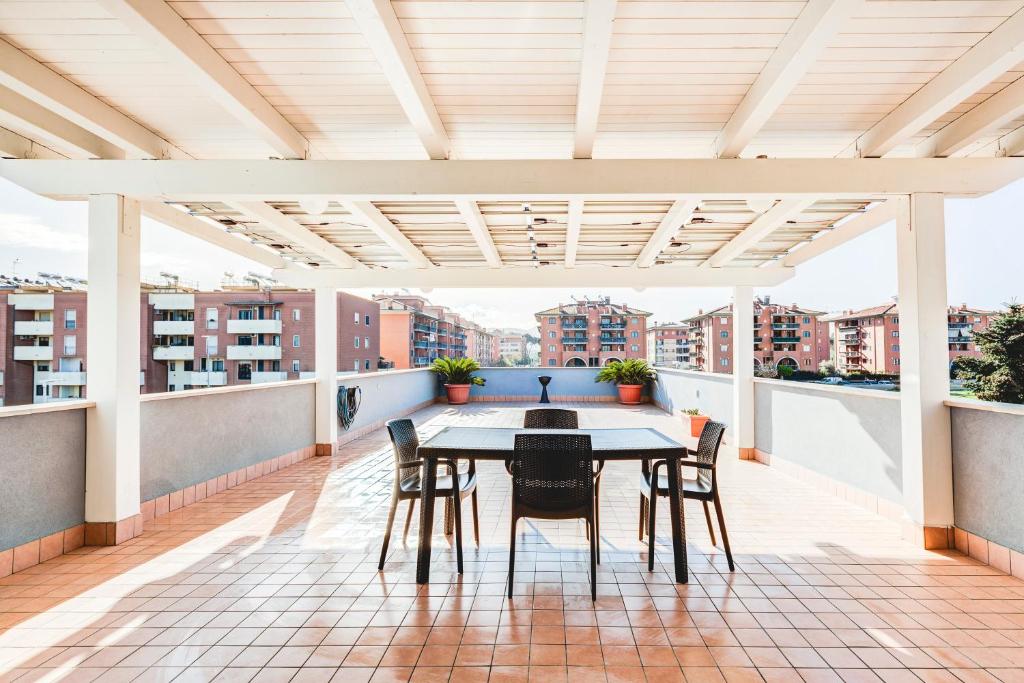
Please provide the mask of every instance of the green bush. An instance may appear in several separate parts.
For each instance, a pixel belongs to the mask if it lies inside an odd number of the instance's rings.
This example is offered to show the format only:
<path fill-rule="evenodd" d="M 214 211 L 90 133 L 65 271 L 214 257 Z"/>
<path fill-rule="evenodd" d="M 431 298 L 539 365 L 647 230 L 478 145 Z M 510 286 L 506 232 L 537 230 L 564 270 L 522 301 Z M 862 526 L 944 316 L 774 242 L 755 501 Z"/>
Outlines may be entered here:
<path fill-rule="evenodd" d="M 618 385 L 642 385 L 652 381 L 656 378 L 656 373 L 644 359 L 628 359 L 624 361 L 613 361 L 602 368 L 595 378 L 596 382 L 614 383 Z"/>
<path fill-rule="evenodd" d="M 446 384 L 461 384 L 484 385 L 485 379 L 472 374 L 481 368 L 476 359 L 468 358 L 452 358 L 444 356 L 436 359 L 430 368 L 430 371 L 442 377 Z"/>

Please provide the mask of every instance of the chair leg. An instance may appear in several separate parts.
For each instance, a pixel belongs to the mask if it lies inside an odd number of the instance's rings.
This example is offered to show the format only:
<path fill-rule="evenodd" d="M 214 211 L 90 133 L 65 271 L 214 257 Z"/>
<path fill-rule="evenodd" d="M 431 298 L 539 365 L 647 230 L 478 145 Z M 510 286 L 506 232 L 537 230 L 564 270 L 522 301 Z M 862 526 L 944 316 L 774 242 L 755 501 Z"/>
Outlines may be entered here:
<path fill-rule="evenodd" d="M 638 540 L 643 541 L 647 524 L 647 497 L 642 493 L 640 494 L 639 515 L 639 527 Z"/>
<path fill-rule="evenodd" d="M 654 567 L 655 547 L 655 532 L 656 510 L 656 504 L 657 496 L 656 492 L 652 489 L 651 496 L 648 500 L 648 542 L 649 548 L 648 567 L 649 571 L 653 571 Z"/>
<path fill-rule="evenodd" d="M 720 530 L 727 558 L 728 566 L 731 571 L 735 571 L 734 563 L 729 542 L 723 514 L 721 502 L 716 488 L 714 496 L 714 503 Z"/>
<path fill-rule="evenodd" d="M 414 498 L 410 499 L 403 533 L 403 544 L 406 544 L 411 522 L 414 516 L 415 507 L 417 500 Z"/>
<path fill-rule="evenodd" d="M 381 553 L 378 568 L 379 570 L 383 570 L 388 547 L 398 502 L 397 496 L 393 494 L 391 501 Z"/>
<path fill-rule="evenodd" d="M 716 545 L 716 538 L 711 519 L 709 505 L 708 501 L 703 501 L 703 507 L 708 528 L 712 545 Z"/>
<path fill-rule="evenodd" d="M 444 535 L 450 535 L 453 533 L 453 504 L 451 498 L 445 498 L 444 509 Z"/>
<path fill-rule="evenodd" d="M 512 600 L 513 594 L 514 571 L 515 557 L 516 535 L 516 529 L 518 518 L 513 515 L 510 526 L 509 562 L 508 577 L 508 598 Z"/>
<path fill-rule="evenodd" d="M 598 536 L 596 532 L 596 524 L 591 524 L 592 532 L 590 536 L 590 549 L 591 589 L 592 601 L 596 601 L 596 575 L 598 560 Z"/>
<path fill-rule="evenodd" d="M 461 502 L 459 492 L 455 491 L 452 497 L 453 501 L 454 532 L 455 534 L 457 565 L 457 570 L 460 575 L 464 573 L 463 550 L 462 525 Z"/>
<path fill-rule="evenodd" d="M 477 490 L 474 489 L 471 496 L 472 508 L 473 524 L 474 536 L 478 549 L 480 546 L 479 520 L 478 513 L 478 505 Z"/>
<path fill-rule="evenodd" d="M 600 564 L 600 553 L 599 549 L 600 541 L 599 495 L 600 489 L 600 477 L 594 483 L 594 508 L 592 529 L 597 549 L 595 552 L 597 564 Z"/>

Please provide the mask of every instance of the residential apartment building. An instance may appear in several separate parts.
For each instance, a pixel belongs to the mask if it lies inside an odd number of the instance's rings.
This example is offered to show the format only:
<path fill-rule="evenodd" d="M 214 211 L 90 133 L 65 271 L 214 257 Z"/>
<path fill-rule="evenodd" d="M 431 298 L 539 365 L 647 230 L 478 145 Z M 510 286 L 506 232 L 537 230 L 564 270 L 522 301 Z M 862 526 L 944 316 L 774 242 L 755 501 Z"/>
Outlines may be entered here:
<path fill-rule="evenodd" d="M 528 344 L 525 334 L 518 332 L 504 331 L 498 330 L 496 333 L 496 346 L 498 359 L 503 359 L 512 364 L 521 364 L 528 354 Z"/>
<path fill-rule="evenodd" d="M 314 315 L 313 292 L 252 286 L 227 286 L 224 290 L 210 292 L 146 285 L 140 293 L 140 392 L 149 393 L 303 378 L 314 374 Z M 0 319 L 1 400 L 8 405 L 86 397 L 86 348 L 87 330 L 85 282 L 80 282 L 76 290 L 47 281 L 9 281 Z M 375 303 L 340 291 L 338 295 L 338 371 L 376 371 L 379 354 L 379 313 Z"/>
<path fill-rule="evenodd" d="M 494 336 L 487 330 L 475 322 L 463 320 L 467 340 L 466 343 L 468 355 L 478 361 L 480 365 L 485 367 L 494 365 L 497 361 L 497 357 L 494 352 L 495 344 Z"/>
<path fill-rule="evenodd" d="M 590 300 L 584 299 L 535 313 L 540 329 L 540 365 L 547 367 L 595 367 L 602 366 L 613 360 L 647 357 L 646 322 L 651 313 L 631 308 L 624 304 L 613 304 L 608 297 Z"/>
<path fill-rule="evenodd" d="M 896 375 L 900 373 L 899 309 L 896 302 L 857 311 L 847 311 L 827 317 L 833 342 L 832 355 L 838 369 L 843 373 L 856 372 Z M 947 324 L 948 350 L 950 364 L 959 356 L 977 357 L 981 355 L 974 341 L 974 333 L 988 328 L 998 312 L 961 305 L 948 307 Z"/>
<path fill-rule="evenodd" d="M 821 361 L 827 360 L 830 355 L 827 323 L 822 320 L 823 312 L 804 309 L 795 304 L 785 305 L 771 303 L 768 297 L 755 299 L 752 323 L 754 334 L 753 352 L 756 366 L 767 363 L 790 367 L 795 370 L 816 371 Z M 732 304 L 706 312 L 700 311 L 698 315 L 683 321 L 689 328 L 688 335 L 691 367 L 696 370 L 725 374 L 733 373 Z"/>
<path fill-rule="evenodd" d="M 491 348 L 489 333 L 445 307 L 431 304 L 425 297 L 410 294 L 374 295 L 374 302 L 379 306 L 381 350 L 382 359 L 397 369 L 405 369 L 429 366 L 435 359 L 444 356 L 455 358 L 471 356 L 470 334 L 474 351 Z M 484 364 L 490 364 L 490 352 L 474 356 Z"/>
<path fill-rule="evenodd" d="M 689 325 L 682 323 L 664 323 L 648 328 L 647 333 L 647 360 L 651 365 L 675 368 L 689 368 L 690 364 L 689 331 Z"/>

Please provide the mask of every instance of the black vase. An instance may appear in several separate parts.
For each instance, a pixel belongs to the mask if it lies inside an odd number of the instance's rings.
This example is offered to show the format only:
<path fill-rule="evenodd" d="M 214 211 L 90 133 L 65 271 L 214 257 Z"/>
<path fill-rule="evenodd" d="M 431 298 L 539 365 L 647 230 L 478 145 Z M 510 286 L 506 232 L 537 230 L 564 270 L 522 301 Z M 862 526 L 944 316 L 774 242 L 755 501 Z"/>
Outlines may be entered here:
<path fill-rule="evenodd" d="M 550 403 L 547 391 L 547 387 L 553 377 L 549 376 L 539 376 L 538 380 L 542 386 L 542 391 L 539 403 L 544 404 Z"/>

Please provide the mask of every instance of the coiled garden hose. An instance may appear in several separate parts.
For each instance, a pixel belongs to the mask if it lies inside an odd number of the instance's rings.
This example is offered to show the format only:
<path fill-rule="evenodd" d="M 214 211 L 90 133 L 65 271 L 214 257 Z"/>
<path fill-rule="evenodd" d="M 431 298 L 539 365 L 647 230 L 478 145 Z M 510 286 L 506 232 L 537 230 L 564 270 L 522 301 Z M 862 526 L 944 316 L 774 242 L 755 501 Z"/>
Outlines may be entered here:
<path fill-rule="evenodd" d="M 337 413 L 340 424 L 344 430 L 348 430 L 354 422 L 357 413 L 361 404 L 361 388 L 357 386 L 349 389 L 342 385 L 338 387 L 337 396 Z"/>

